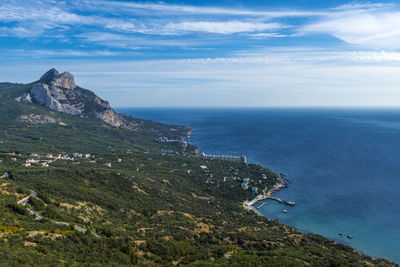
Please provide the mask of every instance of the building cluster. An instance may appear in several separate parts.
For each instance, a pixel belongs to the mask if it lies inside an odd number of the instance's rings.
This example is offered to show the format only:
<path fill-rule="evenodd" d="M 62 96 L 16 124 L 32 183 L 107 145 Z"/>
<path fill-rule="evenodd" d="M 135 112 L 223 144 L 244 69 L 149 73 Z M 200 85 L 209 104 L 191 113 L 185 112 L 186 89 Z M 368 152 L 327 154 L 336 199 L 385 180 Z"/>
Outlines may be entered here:
<path fill-rule="evenodd" d="M 200 158 L 212 160 L 220 160 L 232 162 L 243 163 L 247 163 L 247 159 L 245 155 L 239 156 L 218 155 L 208 155 L 204 153 L 202 153 L 198 155 Z"/>
<path fill-rule="evenodd" d="M 243 178 L 243 179 L 237 176 L 234 176 L 230 178 L 235 181 L 241 182 L 241 188 L 244 190 L 248 190 L 250 185 L 251 179 L 249 178 Z M 200 168 L 204 171 L 207 176 L 207 178 L 205 182 L 207 184 L 213 184 L 214 182 L 212 178 L 212 174 L 206 165 L 201 165 Z M 253 195 L 257 195 L 259 191 L 259 187 L 255 186 L 251 187 L 251 192 Z M 231 172 L 232 170 L 234 175 L 239 175 L 238 171 L 231 168 Z M 263 174 L 261 175 L 262 179 L 267 179 L 267 175 Z M 227 182 L 229 178 L 225 176 L 223 179 L 224 182 Z M 258 180 L 258 184 L 262 185 L 262 180 Z"/>
<path fill-rule="evenodd" d="M 49 167 L 49 164 L 55 161 L 56 160 L 67 160 L 72 161 L 76 159 L 77 158 L 84 158 L 88 159 L 88 158 L 92 157 L 89 153 L 85 154 L 75 153 L 71 156 L 70 156 L 66 154 L 62 154 L 54 155 L 49 153 L 44 156 L 42 156 L 36 153 L 32 153 L 28 159 L 27 159 L 23 165 L 25 167 L 31 167 L 33 163 L 34 164 L 37 164 L 42 166 L 43 167 Z M 15 155 L 15 153 L 7 153 L 10 155 Z"/>
<path fill-rule="evenodd" d="M 178 140 L 172 139 L 168 139 L 168 137 L 164 136 L 163 137 L 159 137 L 158 140 L 158 142 L 162 143 L 173 142 L 179 142 Z"/>
<path fill-rule="evenodd" d="M 249 188 L 250 178 L 244 178 L 242 182 L 241 187 L 245 190 L 247 190 Z M 252 187 L 251 191 L 253 195 L 256 195 L 258 192 L 258 187 Z"/>
<path fill-rule="evenodd" d="M 91 157 L 91 154 L 87 153 L 88 154 L 74 153 L 73 156 L 75 158 L 85 158 L 87 159 Z"/>

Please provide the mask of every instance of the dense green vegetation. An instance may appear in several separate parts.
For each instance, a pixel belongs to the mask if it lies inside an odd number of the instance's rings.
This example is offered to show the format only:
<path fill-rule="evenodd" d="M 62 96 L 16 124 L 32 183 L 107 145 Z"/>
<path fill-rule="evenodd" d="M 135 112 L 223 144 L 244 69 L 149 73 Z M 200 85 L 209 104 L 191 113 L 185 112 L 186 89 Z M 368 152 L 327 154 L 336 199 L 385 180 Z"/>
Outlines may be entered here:
<path fill-rule="evenodd" d="M 184 146 L 180 143 L 158 143 L 155 139 L 160 136 L 181 137 L 188 133 L 186 128 L 136 119 L 143 127 L 136 131 L 112 128 L 93 118 L 82 118 L 54 112 L 34 103 L 16 103 L 13 98 L 27 91 L 31 85 L 2 83 L 0 89 L 0 176 L 7 172 L 9 177 L 0 178 L 0 265 L 14 266 L 25 265 L 82 265 L 105 266 L 138 265 L 255 266 L 259 265 L 274 266 L 333 266 L 364 265 L 393 266 L 389 261 L 375 259 L 359 254 L 349 247 L 335 243 L 318 235 L 301 233 L 276 221 L 271 221 L 243 208 L 243 201 L 253 197 L 250 190 L 253 185 L 261 188 L 272 187 L 277 181 L 276 174 L 258 165 L 203 160 L 194 156 L 194 146 Z M 80 158 L 73 161 L 59 159 L 50 163 L 48 168 L 35 163 L 28 167 L 22 167 L 33 152 L 43 156 L 48 153 L 71 155 L 76 152 L 92 154 L 90 158 Z M 45 114 L 60 120 L 62 124 L 36 124 L 16 121 L 21 114 Z M 16 202 L 31 194 L 30 189 L 36 191 L 38 196 L 29 198 L 25 207 Z M 239 186 L 244 177 L 251 178 L 250 188 L 246 191 Z M 36 211 L 43 217 L 38 221 L 28 210 Z M 261 179 L 262 174 L 267 174 L 268 180 Z M 80 231 L 75 227 L 85 228 L 86 232 Z M 112 167 L 105 167 L 104 163 L 111 163 Z M 211 177 L 211 183 L 205 183 Z"/>

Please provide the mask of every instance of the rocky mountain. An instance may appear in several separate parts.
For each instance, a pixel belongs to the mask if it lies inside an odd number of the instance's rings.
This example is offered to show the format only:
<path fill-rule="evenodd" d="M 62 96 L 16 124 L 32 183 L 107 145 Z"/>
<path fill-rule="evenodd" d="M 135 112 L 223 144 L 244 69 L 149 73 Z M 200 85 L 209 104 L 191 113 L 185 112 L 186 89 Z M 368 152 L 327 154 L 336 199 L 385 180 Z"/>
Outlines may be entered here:
<path fill-rule="evenodd" d="M 114 127 L 121 127 L 131 129 L 133 130 L 137 128 L 137 123 L 129 117 L 115 112 L 111 107 L 108 101 L 102 99 L 90 91 L 79 87 L 75 83 L 74 76 L 68 72 L 59 73 L 56 69 L 53 68 L 45 73 L 33 86 L 28 92 L 14 99 L 19 102 L 35 102 L 53 110 L 73 115 L 78 115 L 82 117 L 94 116 L 95 117 Z"/>

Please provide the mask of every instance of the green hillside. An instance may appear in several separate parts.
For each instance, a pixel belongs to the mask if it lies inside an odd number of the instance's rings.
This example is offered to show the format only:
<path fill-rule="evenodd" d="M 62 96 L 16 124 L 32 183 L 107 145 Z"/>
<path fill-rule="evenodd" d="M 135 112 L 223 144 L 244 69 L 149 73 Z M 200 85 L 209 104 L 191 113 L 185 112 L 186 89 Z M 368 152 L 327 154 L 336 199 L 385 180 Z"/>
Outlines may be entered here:
<path fill-rule="evenodd" d="M 254 197 L 251 193 L 251 187 L 270 188 L 277 182 L 277 174 L 259 165 L 203 160 L 195 156 L 196 147 L 182 142 L 157 142 L 158 137 L 181 140 L 191 132 L 189 128 L 132 118 L 141 127 L 136 130 L 112 127 L 93 117 L 83 118 L 53 111 L 36 103 L 16 102 L 14 98 L 28 92 L 32 85 L 1 83 L 0 91 L 0 177 L 0 203 L 0 266 L 105 266 L 138 265 L 164 266 L 179 265 L 207 266 L 211 265 L 228 266 L 394 266 L 390 262 L 369 257 L 356 252 L 349 247 L 331 241 L 319 235 L 300 233 L 295 229 L 267 219 L 243 208 L 243 202 Z M 251 179 L 250 187 L 246 190 L 241 187 L 241 181 L 247 177 Z M 51 119 L 50 123 L 37 122 L 35 115 L 41 115 Z M 31 189 L 38 194 L 29 198 L 25 207 L 20 201 L 31 194 Z M 83 154 L 70 160 L 61 156 L 66 155 L 71 158 L 74 153 Z M 261 179 L 263 173 L 268 179 Z M 61 158 L 53 159 L 60 154 Z"/>

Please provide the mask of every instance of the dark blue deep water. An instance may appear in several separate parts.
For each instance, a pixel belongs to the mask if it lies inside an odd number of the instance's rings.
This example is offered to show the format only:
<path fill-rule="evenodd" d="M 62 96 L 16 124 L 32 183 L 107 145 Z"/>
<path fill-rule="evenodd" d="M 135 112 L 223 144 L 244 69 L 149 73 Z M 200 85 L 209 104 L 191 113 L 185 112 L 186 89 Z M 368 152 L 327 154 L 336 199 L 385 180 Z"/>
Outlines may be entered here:
<path fill-rule="evenodd" d="M 247 155 L 249 161 L 262 164 L 277 172 L 282 172 L 288 175 L 291 183 L 290 187 L 276 194 L 281 198 L 296 202 L 296 207 L 290 207 L 270 201 L 259 210 L 268 218 L 277 218 L 282 222 L 306 232 L 315 232 L 353 247 L 358 250 L 372 256 L 385 258 L 400 263 L 400 110 L 386 110 L 362 109 L 345 110 L 311 109 L 169 109 L 165 108 L 155 109 L 134 108 L 118 110 L 142 118 L 163 122 L 187 125 L 194 129 L 195 133 L 189 141 L 201 148 L 204 152 L 212 154 Z M 338 233 L 352 235 L 353 239 L 338 236 Z M 287 209 L 287 214 L 281 211 Z"/>

